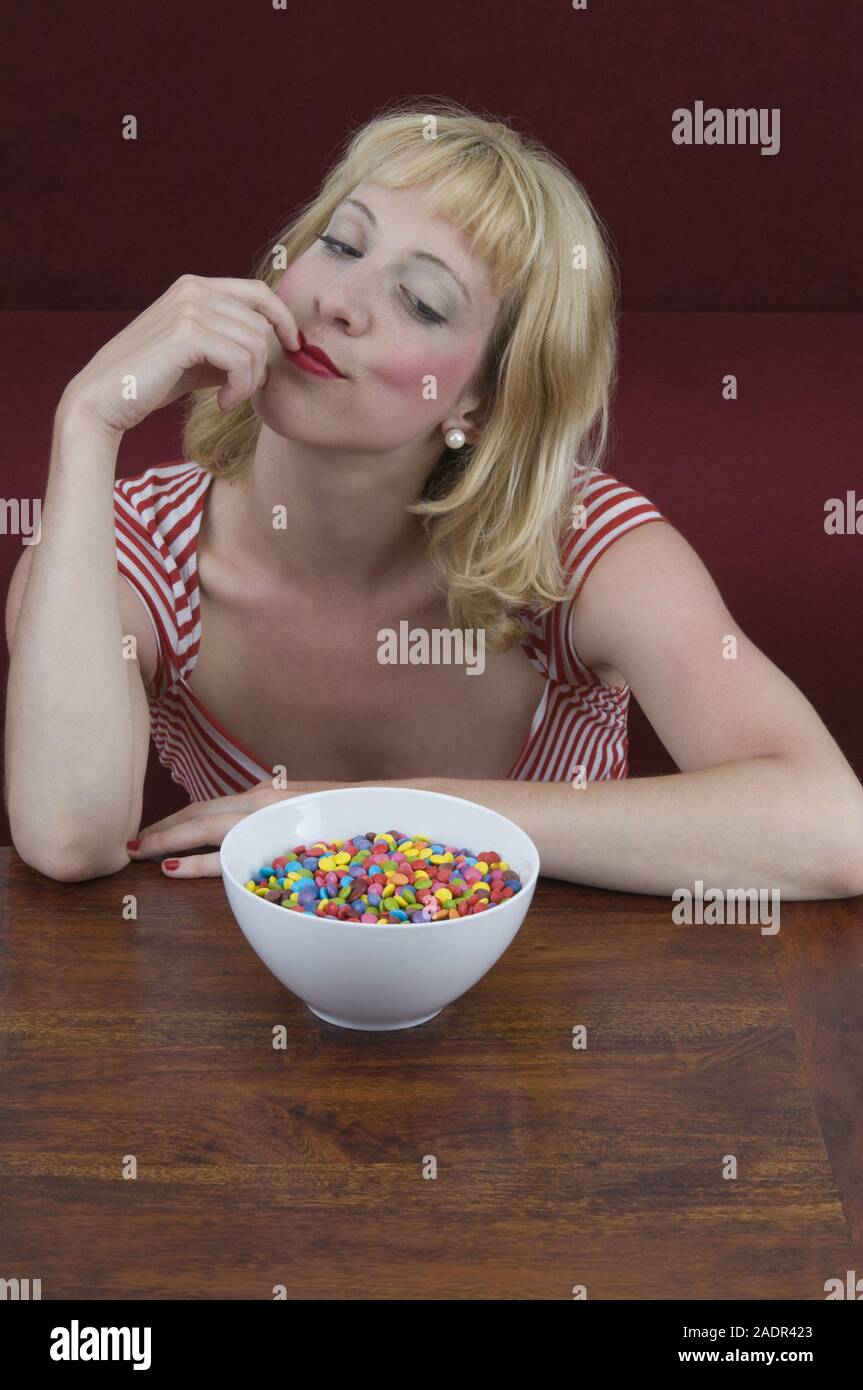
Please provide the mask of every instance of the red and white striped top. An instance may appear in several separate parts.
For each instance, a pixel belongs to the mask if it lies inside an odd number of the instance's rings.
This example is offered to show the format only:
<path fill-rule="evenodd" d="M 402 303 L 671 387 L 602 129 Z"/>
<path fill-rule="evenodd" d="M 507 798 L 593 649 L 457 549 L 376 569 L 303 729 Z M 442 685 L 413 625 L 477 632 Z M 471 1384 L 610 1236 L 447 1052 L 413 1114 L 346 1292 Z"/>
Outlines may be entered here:
<path fill-rule="evenodd" d="M 180 461 L 152 467 L 113 486 L 117 568 L 141 597 L 152 622 L 157 642 L 157 669 L 148 695 L 152 734 L 160 761 L 194 801 L 245 791 L 273 775 L 223 727 L 187 684 L 199 652 L 201 629 L 196 556 L 198 534 L 211 475 L 196 462 Z M 626 778 L 629 687 L 608 687 L 582 662 L 570 639 L 571 607 L 589 571 L 608 546 L 631 529 L 651 521 L 669 522 L 645 497 L 603 471 L 593 471 L 585 493 L 583 524 L 567 536 L 563 557 L 573 596 L 540 618 L 526 612 L 517 615 L 525 631 L 520 643 L 532 664 L 546 679 L 545 689 L 508 780 L 571 781 L 578 766 L 584 767 L 586 781 Z"/>

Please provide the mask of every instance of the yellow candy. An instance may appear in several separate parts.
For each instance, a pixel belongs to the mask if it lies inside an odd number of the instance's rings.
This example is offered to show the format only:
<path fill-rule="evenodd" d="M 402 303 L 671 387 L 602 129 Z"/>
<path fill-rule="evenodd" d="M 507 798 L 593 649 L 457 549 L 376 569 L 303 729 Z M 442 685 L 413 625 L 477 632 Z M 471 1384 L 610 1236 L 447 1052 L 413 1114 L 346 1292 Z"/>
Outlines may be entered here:
<path fill-rule="evenodd" d="M 453 853 L 448 851 L 443 856 L 443 863 L 453 863 L 455 857 Z"/>
<path fill-rule="evenodd" d="M 390 897 L 395 895 L 395 886 L 389 882 L 383 890 L 381 895 L 382 899 Z"/>
<path fill-rule="evenodd" d="M 445 887 L 441 887 L 435 890 L 434 895 L 436 897 L 443 903 L 451 900 L 453 896 L 452 892 Z"/>
<path fill-rule="evenodd" d="M 401 853 L 407 854 L 408 851 L 413 848 L 413 843 L 410 839 L 406 841 L 402 842 L 398 847 Z"/>
<path fill-rule="evenodd" d="M 510 867 L 508 862 L 501 860 L 497 867 L 502 871 L 507 869 Z"/>
<path fill-rule="evenodd" d="M 331 842 L 337 849 L 341 849 L 342 845 L 344 844 L 344 840 L 334 840 Z"/>
<path fill-rule="evenodd" d="M 253 880 L 249 880 L 245 886 L 248 890 L 256 892 L 258 886 Z"/>
<path fill-rule="evenodd" d="M 420 851 L 414 848 L 403 851 L 406 860 L 412 861 L 418 858 L 420 854 Z"/>
<path fill-rule="evenodd" d="M 349 864 L 351 856 L 346 852 L 343 851 L 333 856 L 337 864 Z"/>
<path fill-rule="evenodd" d="M 445 857 L 440 854 L 431 854 L 429 857 L 431 863 L 436 864 L 441 864 L 445 862 Z"/>
<path fill-rule="evenodd" d="M 489 873 L 489 865 L 485 861 L 479 860 L 474 866 L 479 873 L 484 874 Z"/>

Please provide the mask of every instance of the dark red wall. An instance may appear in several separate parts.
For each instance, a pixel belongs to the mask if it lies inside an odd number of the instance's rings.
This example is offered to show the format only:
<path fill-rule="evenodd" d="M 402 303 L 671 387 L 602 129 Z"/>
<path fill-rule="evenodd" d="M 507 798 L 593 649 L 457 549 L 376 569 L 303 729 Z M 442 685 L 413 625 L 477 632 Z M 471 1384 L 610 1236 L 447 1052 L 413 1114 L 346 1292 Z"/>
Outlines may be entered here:
<path fill-rule="evenodd" d="M 18 5 L 2 32 L 8 68 L 0 89 L 6 214 L 0 221 L 0 306 L 8 308 L 143 308 L 182 272 L 246 275 L 254 254 L 295 203 L 309 195 L 348 129 L 394 98 L 438 92 L 505 116 L 549 145 L 581 179 L 615 237 L 623 265 L 624 304 L 630 310 L 859 310 L 863 305 L 860 249 L 862 125 L 859 114 L 863 8 L 857 0 L 590 0 L 586 11 L 574 11 L 569 0 L 306 1 L 275 11 L 270 0 L 147 0 L 139 5 L 89 0 L 83 5 Z M 780 108 L 781 152 L 768 157 L 752 146 L 676 146 L 671 141 L 672 110 L 700 101 L 720 108 Z M 121 118 L 131 112 L 139 119 L 136 143 L 121 139 Z"/>

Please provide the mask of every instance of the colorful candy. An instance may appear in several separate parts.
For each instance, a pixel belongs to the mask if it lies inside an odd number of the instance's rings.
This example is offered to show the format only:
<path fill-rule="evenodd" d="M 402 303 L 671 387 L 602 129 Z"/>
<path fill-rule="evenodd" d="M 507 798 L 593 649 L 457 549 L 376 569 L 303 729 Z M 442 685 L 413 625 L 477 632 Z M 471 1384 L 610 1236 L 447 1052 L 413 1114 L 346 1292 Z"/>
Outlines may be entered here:
<path fill-rule="evenodd" d="M 409 836 L 395 830 L 354 834 L 349 839 L 295 846 L 255 872 L 245 885 L 248 890 L 295 913 L 372 924 L 440 921 L 469 916 L 486 910 L 514 896 L 523 887 L 517 873 L 492 849 L 474 855 L 469 849 L 432 841 L 424 834 Z"/>

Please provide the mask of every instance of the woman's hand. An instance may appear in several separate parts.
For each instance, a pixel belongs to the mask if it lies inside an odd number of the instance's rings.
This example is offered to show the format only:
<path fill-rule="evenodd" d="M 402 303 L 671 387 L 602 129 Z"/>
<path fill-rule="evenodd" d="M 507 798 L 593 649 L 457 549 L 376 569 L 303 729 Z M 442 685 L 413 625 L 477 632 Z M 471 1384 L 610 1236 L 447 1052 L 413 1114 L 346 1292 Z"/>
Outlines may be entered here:
<path fill-rule="evenodd" d="M 58 415 L 82 415 L 113 436 L 119 436 L 155 411 L 190 391 L 220 385 L 217 401 L 223 411 L 231 410 L 266 383 L 268 354 L 275 334 L 284 349 L 293 350 L 300 346 L 296 321 L 284 301 L 262 280 L 233 278 L 208 278 L 186 273 L 97 353 L 68 384 L 58 405 Z"/>
<path fill-rule="evenodd" d="M 292 797 L 354 784 L 324 781 L 289 783 L 285 789 L 275 789 L 270 781 L 263 781 L 244 793 L 195 802 L 178 812 L 158 822 L 140 829 L 137 841 L 128 842 L 127 850 L 132 861 L 160 858 L 165 876 L 175 878 L 188 877 L 221 876 L 220 857 L 218 852 L 192 854 L 179 858 L 181 852 L 211 845 L 221 845 L 225 835 L 238 821 L 264 806 Z M 167 862 L 177 865 L 173 870 L 166 869 Z M 130 846 L 136 843 L 139 847 L 133 850 Z"/>

